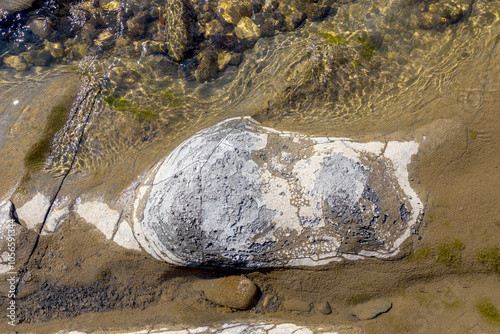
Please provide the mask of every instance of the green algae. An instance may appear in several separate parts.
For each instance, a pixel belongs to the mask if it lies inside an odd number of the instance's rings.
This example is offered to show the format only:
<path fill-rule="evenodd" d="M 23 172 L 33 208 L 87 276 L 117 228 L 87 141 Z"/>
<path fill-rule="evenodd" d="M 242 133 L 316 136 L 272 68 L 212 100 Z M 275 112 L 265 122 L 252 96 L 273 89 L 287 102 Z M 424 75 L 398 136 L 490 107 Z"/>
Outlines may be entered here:
<path fill-rule="evenodd" d="M 462 262 L 462 251 L 465 247 L 464 243 L 458 239 L 454 239 L 454 240 L 441 243 L 438 247 L 438 254 L 437 261 L 447 266 L 454 267 L 459 266 Z"/>
<path fill-rule="evenodd" d="M 346 44 L 346 39 L 342 36 L 336 35 L 330 32 L 320 31 L 318 31 L 317 34 L 318 35 L 326 39 L 326 41 L 330 44 L 337 46 L 341 45 Z"/>
<path fill-rule="evenodd" d="M 356 38 L 361 44 L 360 49 L 360 53 L 362 58 L 366 60 L 371 60 L 375 52 L 377 47 L 376 45 L 371 38 L 367 35 L 360 35 L 356 36 Z"/>
<path fill-rule="evenodd" d="M 429 247 L 425 247 L 413 253 L 410 253 L 407 259 L 411 262 L 420 262 L 425 260 L 431 257 L 433 253 L 431 248 Z"/>
<path fill-rule="evenodd" d="M 135 119 L 141 122 L 155 119 L 158 117 L 158 113 L 155 112 L 149 108 L 140 108 L 136 102 L 126 99 L 122 97 L 117 94 L 111 94 L 104 97 L 104 101 L 108 106 L 117 110 L 124 113 L 128 112 L 133 114 Z"/>
<path fill-rule="evenodd" d="M 477 257 L 480 263 L 481 263 L 497 273 L 500 274 L 500 247 L 496 246 L 497 247 L 485 248 L 478 252 Z"/>
<path fill-rule="evenodd" d="M 483 318 L 484 318 L 490 322 L 496 324 L 496 325 L 500 325 L 500 314 L 497 308 L 489 300 L 485 299 L 481 301 L 480 301 L 476 304 L 476 308 Z"/>
<path fill-rule="evenodd" d="M 367 301 L 371 299 L 371 297 L 369 294 L 365 293 L 360 293 L 355 295 L 350 298 L 349 303 L 352 305 L 356 305 Z"/>
<path fill-rule="evenodd" d="M 67 103 L 61 103 L 54 106 L 49 113 L 43 134 L 41 139 L 30 148 L 24 158 L 24 164 L 28 169 L 29 171 L 34 172 L 40 170 L 43 166 L 47 157 L 48 157 L 50 150 L 52 139 L 57 132 L 63 127 L 66 122 L 66 119 L 69 113 L 71 104 Z M 65 100 L 72 101 L 72 99 L 66 98 Z"/>
<path fill-rule="evenodd" d="M 167 89 L 167 90 L 162 91 L 159 93 L 159 97 L 168 104 L 168 106 L 172 108 L 176 108 L 181 106 L 183 102 L 182 98 L 175 92 L 171 90 Z"/>

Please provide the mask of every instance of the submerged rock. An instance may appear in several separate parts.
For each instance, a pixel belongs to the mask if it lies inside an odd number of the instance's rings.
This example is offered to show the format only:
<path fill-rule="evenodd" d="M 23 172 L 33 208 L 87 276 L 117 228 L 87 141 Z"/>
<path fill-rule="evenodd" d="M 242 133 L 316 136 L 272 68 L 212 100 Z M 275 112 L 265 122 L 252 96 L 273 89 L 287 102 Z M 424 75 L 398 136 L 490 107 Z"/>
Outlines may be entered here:
<path fill-rule="evenodd" d="M 30 8 L 35 2 L 35 0 L 0 0 L 0 10 L 9 11 L 13 11 L 11 12 L 24 10 Z"/>
<path fill-rule="evenodd" d="M 28 66 L 23 56 L 19 56 L 13 55 L 15 56 L 9 56 L 4 58 L 3 60 L 4 64 L 17 70 L 18 71 L 22 71 L 26 70 Z"/>
<path fill-rule="evenodd" d="M 239 309 L 243 310 L 250 309 L 257 297 L 258 291 L 257 286 L 250 280 L 242 275 L 240 276 L 232 276 L 216 279 L 206 280 L 202 280 L 194 283 L 193 287 L 194 289 L 203 291 L 206 299 L 218 305 L 235 309 Z"/>
<path fill-rule="evenodd" d="M 184 142 L 153 170 L 140 187 L 135 201 L 133 214 L 134 230 L 142 247 L 156 258 L 178 265 L 189 265 L 246 267 L 314 265 L 324 264 L 334 260 L 368 257 L 386 258 L 396 255 L 401 244 L 410 234 L 410 229 L 423 207 L 408 181 L 407 166 L 418 149 L 416 142 L 389 142 L 355 143 L 347 139 L 310 137 L 294 133 L 284 133 L 260 126 L 251 119 L 230 119 L 198 133 Z"/>
<path fill-rule="evenodd" d="M 165 6 L 165 27 L 166 33 L 165 38 L 167 45 L 168 54 L 176 61 L 181 61 L 187 52 L 194 47 L 195 25 L 193 18 L 193 11 L 188 1 L 184 0 L 168 0 Z"/>
<path fill-rule="evenodd" d="M 360 320 L 367 320 L 372 319 L 382 314 L 387 312 L 391 309 L 392 305 L 390 301 L 383 299 L 375 299 L 377 300 L 372 300 L 355 306 L 351 309 L 350 313 Z"/>

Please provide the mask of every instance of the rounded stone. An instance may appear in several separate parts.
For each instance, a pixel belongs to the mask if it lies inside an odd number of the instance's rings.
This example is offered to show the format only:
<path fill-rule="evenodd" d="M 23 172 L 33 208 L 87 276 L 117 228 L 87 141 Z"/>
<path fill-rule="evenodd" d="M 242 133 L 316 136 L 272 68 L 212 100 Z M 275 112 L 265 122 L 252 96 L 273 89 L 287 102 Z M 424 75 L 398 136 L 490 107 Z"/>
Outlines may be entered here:
<path fill-rule="evenodd" d="M 387 142 L 356 143 L 344 138 L 310 137 L 295 133 L 286 133 L 263 127 L 251 119 L 230 119 L 202 131 L 185 141 L 147 175 L 139 189 L 133 210 L 134 231 L 138 241 L 144 249 L 158 259 L 179 265 L 252 268 L 312 265 L 319 265 L 342 259 L 358 259 L 366 257 L 387 258 L 396 255 L 401 244 L 410 234 L 411 228 L 422 209 L 420 200 L 409 184 L 407 166 L 418 149 L 416 142 Z"/>
<path fill-rule="evenodd" d="M 322 301 L 324 302 L 315 302 L 314 305 L 314 310 L 319 313 L 326 315 L 333 313 L 330 305 L 327 301 Z"/>
<path fill-rule="evenodd" d="M 234 309 L 245 310 L 252 308 L 257 297 L 258 293 L 258 287 L 250 280 L 242 275 L 240 276 L 230 276 L 216 279 L 196 281 L 193 285 L 193 289 L 203 291 L 205 298 L 210 301 L 218 305 Z"/>
<path fill-rule="evenodd" d="M 28 25 L 29 30 L 40 37 L 41 38 L 45 38 L 49 36 L 53 31 L 51 23 L 49 19 L 42 17 L 36 17 L 29 20 Z"/>

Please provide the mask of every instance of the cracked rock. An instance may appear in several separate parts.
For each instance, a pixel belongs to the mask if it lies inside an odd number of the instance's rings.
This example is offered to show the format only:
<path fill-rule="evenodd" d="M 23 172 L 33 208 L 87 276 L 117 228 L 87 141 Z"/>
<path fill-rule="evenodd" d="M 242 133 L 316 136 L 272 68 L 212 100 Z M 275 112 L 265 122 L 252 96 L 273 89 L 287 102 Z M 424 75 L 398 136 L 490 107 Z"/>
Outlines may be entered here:
<path fill-rule="evenodd" d="M 366 257 L 387 258 L 396 255 L 401 244 L 410 234 L 411 228 L 423 208 L 417 195 L 410 186 L 407 169 L 412 157 L 419 150 L 416 142 L 356 143 L 346 139 L 311 137 L 295 133 L 280 132 L 260 126 L 251 118 L 228 120 L 200 132 L 187 140 L 155 167 L 142 183 L 135 201 L 133 217 L 134 231 L 140 231 L 136 236 L 142 247 L 156 258 L 173 264 L 189 266 L 241 267 L 245 268 L 319 265 L 343 258 L 354 260 Z"/>

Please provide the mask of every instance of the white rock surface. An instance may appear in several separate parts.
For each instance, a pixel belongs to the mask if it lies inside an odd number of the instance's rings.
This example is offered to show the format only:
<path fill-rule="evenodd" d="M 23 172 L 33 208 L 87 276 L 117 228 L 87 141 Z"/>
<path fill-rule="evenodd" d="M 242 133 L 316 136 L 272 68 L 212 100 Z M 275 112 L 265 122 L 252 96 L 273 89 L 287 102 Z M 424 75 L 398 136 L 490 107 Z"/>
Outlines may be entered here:
<path fill-rule="evenodd" d="M 115 230 L 119 220 L 120 216 L 119 212 L 110 208 L 107 204 L 102 202 L 96 201 L 89 201 L 77 205 L 75 210 L 77 214 L 81 217 L 86 220 L 87 223 L 95 225 L 105 236 L 108 239 L 112 239 Z"/>
<path fill-rule="evenodd" d="M 362 334 L 363 332 L 361 328 L 353 326 L 328 326 L 329 328 L 315 327 L 313 330 L 307 327 L 289 323 L 279 324 L 271 324 L 262 322 L 260 323 L 227 323 L 220 325 L 216 325 L 197 327 L 185 327 L 185 329 L 175 329 L 166 327 L 154 330 L 145 330 L 117 333 L 118 334 L 196 334 L 200 333 L 207 334 L 243 334 L 247 333 L 258 334 L 340 334 Z M 55 334 L 86 334 L 89 332 L 81 331 L 60 331 Z"/>
<path fill-rule="evenodd" d="M 346 258 L 380 257 L 384 258 L 394 256 L 424 207 L 409 184 L 407 166 L 418 149 L 417 142 L 356 143 L 344 138 L 331 138 L 309 137 L 295 133 L 284 133 L 259 126 L 252 118 L 227 120 L 198 133 L 184 142 L 153 170 L 139 188 L 134 206 L 133 221 L 135 235 L 143 248 L 157 258 L 179 265 L 207 265 L 245 267 L 316 265 Z"/>
<path fill-rule="evenodd" d="M 114 243 L 115 242 L 119 245 L 125 248 L 136 250 L 140 250 L 140 247 L 137 241 L 135 240 L 132 229 L 127 221 L 121 221 L 118 228 L 116 233 L 113 238 Z"/>
<path fill-rule="evenodd" d="M 50 206 L 50 201 L 49 197 L 41 193 L 37 193 L 32 199 L 27 202 L 21 207 L 16 209 L 16 211 L 20 220 L 25 222 L 27 228 L 34 229 L 37 225 L 42 223 L 48 210 Z"/>

